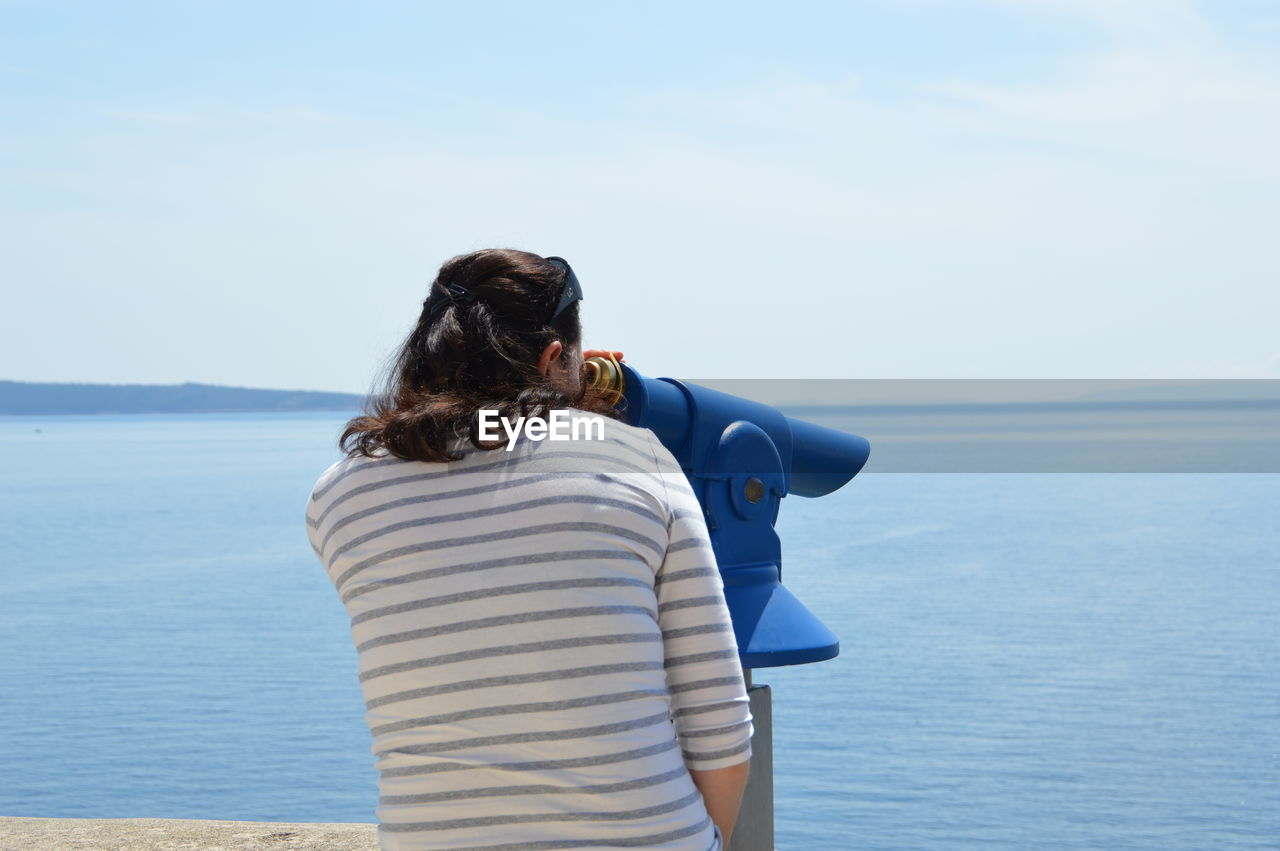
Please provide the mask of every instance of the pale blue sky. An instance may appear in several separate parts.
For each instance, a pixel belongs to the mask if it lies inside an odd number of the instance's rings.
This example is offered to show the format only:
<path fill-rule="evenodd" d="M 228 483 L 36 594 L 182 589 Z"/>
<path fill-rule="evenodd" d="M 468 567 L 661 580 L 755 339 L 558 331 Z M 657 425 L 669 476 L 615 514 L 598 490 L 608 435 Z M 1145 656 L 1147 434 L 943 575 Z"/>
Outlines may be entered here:
<path fill-rule="evenodd" d="M 1272 2 L 1148 0 L 880 0 L 839 3 L 486 3 L 0 3 L 0 178 L 5 309 L 0 312 L 0 378 L 49 381 L 199 382 L 362 392 L 413 322 L 435 268 L 452 254 L 502 245 L 569 257 L 584 284 L 587 344 L 621 348 L 643 373 L 694 377 L 967 378 L 1280 378 L 1280 271 L 1275 234 L 1280 208 L 1280 6 Z"/>

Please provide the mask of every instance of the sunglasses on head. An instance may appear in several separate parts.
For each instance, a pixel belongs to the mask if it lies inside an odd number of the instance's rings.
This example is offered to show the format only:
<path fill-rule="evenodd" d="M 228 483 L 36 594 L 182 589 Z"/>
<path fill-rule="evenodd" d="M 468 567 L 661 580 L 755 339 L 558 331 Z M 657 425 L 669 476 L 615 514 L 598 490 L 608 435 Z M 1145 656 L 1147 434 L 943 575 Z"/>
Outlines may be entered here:
<path fill-rule="evenodd" d="M 554 256 L 545 258 L 549 262 L 565 270 L 566 276 L 559 300 L 547 324 L 552 323 L 574 303 L 583 299 L 581 286 L 575 274 L 567 261 L 560 257 Z"/>

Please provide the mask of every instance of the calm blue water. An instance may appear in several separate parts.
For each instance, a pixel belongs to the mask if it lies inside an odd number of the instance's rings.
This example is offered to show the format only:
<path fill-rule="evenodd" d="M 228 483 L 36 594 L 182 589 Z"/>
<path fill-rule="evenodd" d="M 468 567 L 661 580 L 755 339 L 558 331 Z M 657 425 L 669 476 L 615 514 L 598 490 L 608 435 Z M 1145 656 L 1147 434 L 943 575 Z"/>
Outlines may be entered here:
<path fill-rule="evenodd" d="M 842 655 L 829 663 L 755 672 L 774 689 L 778 849 L 1277 848 L 1280 836 L 1280 475 L 1169 475 L 865 474 L 832 497 L 783 503 L 784 582 L 842 638 Z M 199 818 L 306 821 L 372 821 L 376 780 L 344 611 L 305 539 L 301 514 L 313 480 L 333 459 L 340 414 L 114 416 L 0 419 L 0 648 L 0 815 Z"/>

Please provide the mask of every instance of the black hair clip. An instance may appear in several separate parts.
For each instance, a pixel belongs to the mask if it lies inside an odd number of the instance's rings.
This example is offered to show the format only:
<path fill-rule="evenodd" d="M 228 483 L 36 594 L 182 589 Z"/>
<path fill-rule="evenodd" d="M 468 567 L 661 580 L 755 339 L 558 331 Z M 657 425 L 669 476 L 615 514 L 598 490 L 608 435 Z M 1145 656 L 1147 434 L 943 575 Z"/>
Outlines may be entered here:
<path fill-rule="evenodd" d="M 464 305 L 475 301 L 477 297 L 475 293 L 459 284 L 453 283 L 445 285 L 446 294 L 442 297 L 438 298 L 432 306 L 429 313 L 429 318 L 433 319 L 450 304 Z"/>

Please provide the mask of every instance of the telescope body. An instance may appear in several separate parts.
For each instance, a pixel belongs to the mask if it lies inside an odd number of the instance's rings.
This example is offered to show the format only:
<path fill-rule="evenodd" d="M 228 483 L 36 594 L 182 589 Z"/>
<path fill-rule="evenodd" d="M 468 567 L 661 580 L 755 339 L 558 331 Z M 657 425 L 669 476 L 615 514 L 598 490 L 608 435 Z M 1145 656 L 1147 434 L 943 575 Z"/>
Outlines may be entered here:
<path fill-rule="evenodd" d="M 626 364 L 595 358 L 593 386 L 622 391 L 617 405 L 629 424 L 651 430 L 679 462 L 703 510 L 731 614 L 742 666 L 747 669 L 811 663 L 832 658 L 839 653 L 839 639 L 781 584 L 781 545 L 775 527 L 782 498 L 790 494 L 808 497 L 824 496 L 849 482 L 865 466 L 871 448 L 865 438 L 791 418 L 771 406 L 671 378 L 647 378 Z"/>

